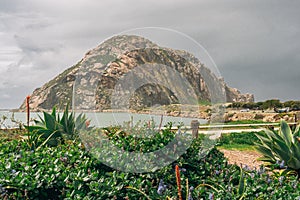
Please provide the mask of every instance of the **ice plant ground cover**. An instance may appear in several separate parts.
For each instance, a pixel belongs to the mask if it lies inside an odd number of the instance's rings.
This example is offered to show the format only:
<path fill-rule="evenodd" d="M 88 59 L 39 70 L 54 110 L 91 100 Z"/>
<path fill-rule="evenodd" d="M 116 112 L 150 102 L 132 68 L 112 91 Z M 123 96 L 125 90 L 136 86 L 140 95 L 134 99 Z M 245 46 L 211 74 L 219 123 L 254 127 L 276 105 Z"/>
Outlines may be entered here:
<path fill-rule="evenodd" d="M 186 152 L 177 160 L 163 168 L 151 173 L 127 173 L 110 168 L 94 158 L 78 139 L 70 140 L 66 139 L 55 146 L 50 146 L 41 141 L 45 144 L 33 149 L 27 141 L 15 135 L 23 132 L 11 133 L 15 137 L 11 140 L 1 133 L 0 146 L 0 195 L 2 199 L 182 199 L 288 199 L 300 199 L 300 188 L 298 176 L 292 170 L 285 168 L 274 171 L 267 171 L 276 167 L 281 168 L 282 163 L 276 163 L 268 168 L 262 167 L 252 169 L 243 165 L 229 165 L 223 154 L 215 148 L 211 149 L 208 155 L 204 157 L 199 155 L 201 143 L 204 137 L 195 140 Z M 176 134 L 167 127 L 164 131 L 155 133 L 152 140 L 143 141 L 140 137 L 137 141 L 130 135 L 125 134 L 117 128 L 111 128 L 104 130 L 109 132 L 108 137 L 117 145 L 123 145 L 124 149 L 130 151 L 152 150 L 166 144 Z"/>

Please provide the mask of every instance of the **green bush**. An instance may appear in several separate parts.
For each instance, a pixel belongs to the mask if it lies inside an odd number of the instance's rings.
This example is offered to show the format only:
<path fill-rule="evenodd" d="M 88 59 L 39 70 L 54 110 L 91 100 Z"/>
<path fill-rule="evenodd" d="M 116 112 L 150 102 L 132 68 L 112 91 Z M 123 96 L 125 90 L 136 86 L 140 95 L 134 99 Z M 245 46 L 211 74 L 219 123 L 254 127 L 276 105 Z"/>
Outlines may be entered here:
<path fill-rule="evenodd" d="M 225 133 L 221 134 L 221 136 L 219 140 L 219 144 L 222 145 L 242 144 L 253 145 L 254 145 L 254 143 L 259 141 L 258 137 L 256 136 L 257 132 L 245 132 L 237 133 L 233 132 L 235 133 Z M 265 133 L 261 131 L 260 134 L 264 134 Z"/>
<path fill-rule="evenodd" d="M 260 160 L 273 164 L 278 164 L 280 161 L 280 165 L 282 165 L 282 168 L 286 167 L 289 169 L 296 170 L 299 176 L 300 174 L 300 124 L 293 133 L 289 126 L 285 121 L 281 121 L 279 131 L 277 132 L 271 129 L 265 130 L 265 136 L 257 135 L 259 139 L 257 143 L 257 149 L 263 156 Z"/>
<path fill-rule="evenodd" d="M 43 118 L 39 115 L 40 120 L 35 120 L 36 125 L 32 126 L 25 126 L 29 133 L 27 142 L 28 146 L 32 149 L 39 148 L 44 145 L 53 146 L 57 146 L 60 142 L 64 143 L 67 140 L 73 140 L 77 138 L 79 133 L 78 130 L 83 129 L 89 129 L 86 125 L 87 120 L 85 116 L 81 114 L 75 118 L 75 114 L 73 112 L 69 113 L 69 106 L 67 106 L 64 111 L 62 116 L 56 112 L 56 108 L 54 107 L 51 113 L 43 112 Z"/>
<path fill-rule="evenodd" d="M 0 141 L 0 194 L 3 199 L 125 199 L 145 199 L 145 194 L 151 199 L 165 199 L 169 197 L 173 199 L 177 198 L 177 190 L 174 166 L 179 165 L 181 172 L 182 194 L 184 198 L 189 195 L 196 199 L 208 199 L 213 196 L 217 199 L 273 199 L 297 199 L 300 195 L 300 187 L 296 176 L 271 176 L 263 169 L 250 169 L 245 166 L 228 165 L 226 160 L 221 152 L 214 148 L 204 157 L 199 156 L 202 139 L 194 140 L 188 151 L 177 160 L 171 164 L 154 172 L 138 174 L 118 171 L 106 166 L 96 159 L 77 141 L 66 144 L 61 144 L 56 147 L 43 146 L 35 151 L 29 149 L 26 142 L 20 140 L 6 141 Z M 129 144 L 127 150 L 133 150 L 134 146 L 131 145 L 132 137 L 121 132 L 116 128 L 108 137 L 119 145 Z M 170 129 L 166 129 L 158 140 L 149 140 L 150 144 L 139 141 L 139 148 L 148 149 L 164 141 L 168 141 L 174 133 Z M 163 192 L 157 192 L 161 179 L 165 186 Z M 185 181 L 188 180 L 188 187 Z"/>

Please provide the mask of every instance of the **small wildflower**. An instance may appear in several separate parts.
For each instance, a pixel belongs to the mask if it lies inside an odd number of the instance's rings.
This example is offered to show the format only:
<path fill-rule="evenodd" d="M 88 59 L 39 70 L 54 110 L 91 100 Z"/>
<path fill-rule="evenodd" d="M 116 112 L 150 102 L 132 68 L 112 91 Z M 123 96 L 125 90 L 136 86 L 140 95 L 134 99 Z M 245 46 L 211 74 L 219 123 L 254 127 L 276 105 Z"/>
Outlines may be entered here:
<path fill-rule="evenodd" d="M 285 166 L 285 161 L 283 159 L 279 166 L 282 170 Z"/>
<path fill-rule="evenodd" d="M 214 194 L 213 193 L 209 193 L 209 200 L 214 200 Z"/>
<path fill-rule="evenodd" d="M 260 175 L 264 173 L 265 173 L 265 167 L 262 165 L 261 165 L 259 170 L 258 171 L 259 176 Z"/>
<path fill-rule="evenodd" d="M 184 168 L 180 168 L 180 172 L 186 172 L 186 169 Z"/>
<path fill-rule="evenodd" d="M 17 171 L 13 169 L 11 172 L 13 174 L 17 173 L 15 172 Z"/>
<path fill-rule="evenodd" d="M 284 178 L 284 176 L 280 176 L 278 180 L 279 180 L 280 185 L 282 185 Z"/>
<path fill-rule="evenodd" d="M 254 173 L 250 173 L 250 177 L 253 179 L 255 175 Z"/>
<path fill-rule="evenodd" d="M 298 181 L 294 181 L 292 185 L 293 189 L 296 189 L 298 185 Z"/>
<path fill-rule="evenodd" d="M 192 192 L 194 189 L 194 187 L 192 185 L 189 189 L 188 200 L 193 200 L 192 196 Z"/>
<path fill-rule="evenodd" d="M 65 157 L 60 157 L 60 160 L 63 162 L 67 162 L 68 160 L 68 158 L 64 156 Z"/>
<path fill-rule="evenodd" d="M 243 169 L 246 171 L 250 171 L 251 170 L 249 166 L 247 165 L 245 165 Z"/>
<path fill-rule="evenodd" d="M 215 174 L 218 175 L 220 174 L 220 171 L 219 170 L 215 170 Z"/>
<path fill-rule="evenodd" d="M 230 193 L 232 189 L 229 185 L 228 190 Z"/>
<path fill-rule="evenodd" d="M 166 191 L 166 185 L 164 185 L 164 183 L 162 179 L 161 178 L 158 188 L 157 192 L 160 196 L 161 195 Z"/>
<path fill-rule="evenodd" d="M 267 176 L 267 184 L 269 184 L 273 181 L 270 179 L 269 173 Z"/>
<path fill-rule="evenodd" d="M 193 200 L 192 195 L 193 194 L 189 193 L 188 198 L 188 200 Z"/>

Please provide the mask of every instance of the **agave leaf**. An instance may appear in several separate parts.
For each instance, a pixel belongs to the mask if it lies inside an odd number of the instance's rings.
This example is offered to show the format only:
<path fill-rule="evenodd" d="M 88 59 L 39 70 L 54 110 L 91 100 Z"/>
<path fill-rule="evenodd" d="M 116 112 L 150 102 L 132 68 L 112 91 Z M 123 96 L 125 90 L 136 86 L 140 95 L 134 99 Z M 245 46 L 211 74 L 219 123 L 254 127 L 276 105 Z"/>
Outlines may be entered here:
<path fill-rule="evenodd" d="M 54 106 L 52 110 L 51 116 L 52 115 L 55 119 L 56 117 L 56 107 Z"/>
<path fill-rule="evenodd" d="M 44 127 L 38 126 L 25 126 L 26 129 L 30 132 L 32 132 L 36 130 L 45 129 Z"/>
<path fill-rule="evenodd" d="M 45 125 L 45 122 L 43 118 L 39 115 L 38 116 L 40 120 L 40 121 L 35 120 L 36 125 L 38 123 Z"/>
<path fill-rule="evenodd" d="M 277 133 L 269 129 L 265 129 L 264 131 L 268 137 L 268 138 L 272 140 L 276 139 L 279 140 L 283 140 L 283 138 Z"/>
<path fill-rule="evenodd" d="M 256 136 L 260 141 L 259 143 L 268 148 L 271 148 L 273 146 L 273 142 L 272 139 L 267 138 L 258 134 L 255 134 Z"/>
<path fill-rule="evenodd" d="M 275 162 L 275 159 L 276 161 L 274 154 L 273 156 L 273 152 L 268 148 L 262 145 L 258 144 L 257 145 L 256 147 L 255 147 L 259 153 L 260 152 L 264 157 L 273 158 Z"/>
<path fill-rule="evenodd" d="M 50 130 L 53 131 L 57 128 L 56 127 L 55 117 L 54 117 L 48 113 L 46 112 L 42 112 L 44 113 L 45 127 Z"/>
<path fill-rule="evenodd" d="M 295 130 L 293 134 L 295 138 L 296 137 L 300 137 L 300 125 L 298 125 Z"/>
<path fill-rule="evenodd" d="M 289 146 L 291 146 L 291 143 L 294 143 L 294 140 L 292 132 L 289 126 L 286 122 L 282 120 L 280 123 L 280 127 L 279 134 L 281 134 L 281 135 L 288 145 Z"/>
<path fill-rule="evenodd" d="M 55 130 L 51 135 L 49 135 L 47 139 L 40 145 L 39 146 L 36 150 L 38 150 L 43 146 L 46 144 L 47 144 L 47 143 L 56 132 Z"/>
<path fill-rule="evenodd" d="M 300 144 L 298 143 L 293 143 L 291 147 L 291 150 L 294 156 L 299 160 L 300 160 Z"/>
<path fill-rule="evenodd" d="M 293 157 L 287 162 L 287 166 L 288 166 L 293 169 L 298 170 L 300 169 L 300 160 L 295 157 Z"/>
<path fill-rule="evenodd" d="M 87 120 L 85 115 L 82 113 L 80 113 L 77 117 L 75 121 L 77 131 L 78 130 L 84 129 L 86 128 L 86 124 L 85 124 Z"/>
<path fill-rule="evenodd" d="M 276 161 L 272 158 L 264 156 L 265 157 L 261 157 L 256 160 L 266 162 L 271 163 L 275 163 Z"/>
<path fill-rule="evenodd" d="M 285 141 L 278 140 L 274 140 L 275 146 L 274 144 L 274 148 L 277 148 L 281 150 L 279 151 L 283 151 L 285 154 L 289 154 L 290 153 L 290 149 L 288 145 L 285 143 Z"/>
<path fill-rule="evenodd" d="M 243 170 L 240 166 L 240 176 L 238 188 L 238 193 L 241 197 L 244 193 L 245 191 L 245 185 L 246 187 L 244 173 L 243 174 Z"/>
<path fill-rule="evenodd" d="M 272 149 L 273 153 L 274 156 L 280 158 L 278 159 L 283 160 L 287 162 L 290 158 L 291 156 L 289 152 L 287 152 L 283 151 L 280 147 L 276 146 L 275 145 Z"/>

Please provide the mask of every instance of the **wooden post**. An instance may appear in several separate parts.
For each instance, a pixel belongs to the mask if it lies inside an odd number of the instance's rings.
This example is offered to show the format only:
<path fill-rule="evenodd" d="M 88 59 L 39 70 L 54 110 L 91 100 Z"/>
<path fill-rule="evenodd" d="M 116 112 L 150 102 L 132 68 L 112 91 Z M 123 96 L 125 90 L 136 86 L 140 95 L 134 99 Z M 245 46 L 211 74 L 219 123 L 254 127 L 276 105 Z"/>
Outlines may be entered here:
<path fill-rule="evenodd" d="M 198 138 L 199 132 L 199 126 L 200 124 L 198 120 L 192 120 L 191 123 L 192 135 L 194 138 Z"/>
<path fill-rule="evenodd" d="M 29 128 L 30 122 L 30 98 L 29 94 L 26 98 L 26 105 L 27 119 L 27 125 Z"/>

